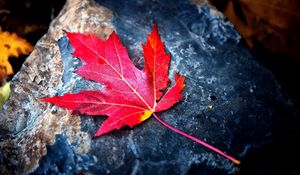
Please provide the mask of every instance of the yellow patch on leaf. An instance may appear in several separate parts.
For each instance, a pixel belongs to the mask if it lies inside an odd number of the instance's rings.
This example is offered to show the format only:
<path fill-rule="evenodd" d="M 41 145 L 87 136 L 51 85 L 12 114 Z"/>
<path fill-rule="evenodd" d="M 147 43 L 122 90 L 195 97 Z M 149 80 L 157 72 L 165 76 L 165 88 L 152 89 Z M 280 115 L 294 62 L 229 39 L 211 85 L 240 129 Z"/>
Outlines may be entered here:
<path fill-rule="evenodd" d="M 0 29 L 0 80 L 2 80 L 5 76 L 13 74 L 13 70 L 8 60 L 10 56 L 18 57 L 19 55 L 23 54 L 27 54 L 31 52 L 33 48 L 33 46 L 25 40 L 19 37 L 14 33 L 11 33 L 2 31 L 1 26 Z"/>
<path fill-rule="evenodd" d="M 142 116 L 141 116 L 140 120 L 141 122 L 146 120 L 147 119 L 151 116 L 153 112 L 149 110 L 146 110 Z"/>

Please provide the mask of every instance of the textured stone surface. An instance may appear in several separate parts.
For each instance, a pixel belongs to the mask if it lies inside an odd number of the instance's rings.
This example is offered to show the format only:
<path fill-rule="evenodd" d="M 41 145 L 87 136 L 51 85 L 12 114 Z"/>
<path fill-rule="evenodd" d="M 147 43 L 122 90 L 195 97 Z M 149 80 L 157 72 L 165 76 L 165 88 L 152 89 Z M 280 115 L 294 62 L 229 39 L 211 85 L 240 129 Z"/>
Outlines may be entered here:
<path fill-rule="evenodd" d="M 200 6 L 192 5 L 185 1 L 121 1 L 99 0 L 98 4 L 85 0 L 79 1 L 68 1 L 61 13 L 52 23 L 47 34 L 38 43 L 33 53 L 29 56 L 20 72 L 16 75 L 12 83 L 12 94 L 0 115 L 1 141 L 0 139 L 1 173 L 66 174 L 92 173 L 96 174 L 234 174 L 237 168 L 230 161 L 167 129 L 152 118 L 133 129 L 126 128 L 101 137 L 97 139 L 90 139 L 105 117 L 71 116 L 69 111 L 39 102 L 38 98 L 79 91 L 85 89 L 102 90 L 102 86 L 83 79 L 73 73 L 82 63 L 71 55 L 72 50 L 62 30 L 84 32 L 93 32 L 105 39 L 113 29 L 117 32 L 128 49 L 131 57 L 136 65 L 141 68 L 143 64 L 141 46 L 151 29 L 153 19 L 158 23 L 159 30 L 168 50 L 172 56 L 170 75 L 177 71 L 186 77 L 185 97 L 181 102 L 168 111 L 157 114 L 165 121 L 219 148 L 236 157 L 243 159 L 251 148 L 261 146 L 273 140 L 273 124 L 279 118 L 287 115 L 288 103 L 270 72 L 260 65 L 240 41 L 240 37 L 230 24 L 216 11 L 205 3 Z"/>
<path fill-rule="evenodd" d="M 70 31 L 89 32 L 93 32 L 97 33 L 104 38 L 112 32 L 113 28 L 110 22 L 112 14 L 109 10 L 98 5 L 90 1 L 81 1 L 68 1 L 56 19 L 51 24 L 48 33 L 42 37 L 29 57 L 28 57 L 19 73 L 14 78 L 11 85 L 12 91 L 10 99 L 4 106 L 0 114 L 0 126 L 1 140 L 0 145 L 1 149 L 0 153 L 1 157 L 0 162 L 0 174 L 7 173 L 22 173 L 20 174 L 31 172 L 38 167 L 40 159 L 47 153 L 46 145 L 55 143 L 56 134 L 65 133 L 68 143 L 76 144 L 76 148 L 72 149 L 77 153 L 86 153 L 90 147 L 90 136 L 84 132 L 80 132 L 80 117 L 71 117 L 70 112 L 63 110 L 57 110 L 39 101 L 39 98 L 51 95 L 55 95 L 62 84 L 63 63 L 57 42 L 63 35 L 63 30 Z"/>

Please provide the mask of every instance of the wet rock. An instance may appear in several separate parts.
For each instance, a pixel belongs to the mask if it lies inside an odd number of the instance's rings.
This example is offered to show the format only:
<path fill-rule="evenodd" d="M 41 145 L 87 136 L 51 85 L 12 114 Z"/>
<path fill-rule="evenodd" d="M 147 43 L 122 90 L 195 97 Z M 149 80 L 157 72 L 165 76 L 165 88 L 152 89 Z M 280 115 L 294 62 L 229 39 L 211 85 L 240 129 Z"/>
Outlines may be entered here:
<path fill-rule="evenodd" d="M 161 36 L 165 43 L 166 49 L 172 56 L 170 71 L 171 76 L 178 71 L 186 77 L 185 98 L 170 110 L 158 114 L 164 121 L 225 151 L 235 157 L 243 159 L 251 147 L 258 147 L 272 141 L 273 129 L 271 123 L 288 114 L 289 104 L 280 87 L 270 72 L 257 62 L 243 43 L 231 24 L 208 4 L 192 5 L 187 1 L 120 1 L 100 0 L 96 2 L 85 0 L 70 0 L 50 26 L 48 33 L 37 43 L 36 47 L 12 82 L 12 94 L 0 114 L 1 173 L 64 174 L 191 174 L 234 174 L 238 168 L 228 160 L 205 148 L 169 130 L 152 118 L 133 129 L 126 128 L 103 136 L 97 139 L 90 139 L 105 117 L 71 116 L 69 111 L 38 101 L 39 98 L 90 89 L 97 90 L 104 89 L 101 85 L 83 79 L 73 73 L 82 63 L 71 55 L 72 49 L 62 31 L 93 32 L 105 39 L 115 29 L 128 49 L 132 59 L 137 66 L 142 68 L 143 62 L 141 47 L 151 29 L 153 20 L 157 22 Z"/>

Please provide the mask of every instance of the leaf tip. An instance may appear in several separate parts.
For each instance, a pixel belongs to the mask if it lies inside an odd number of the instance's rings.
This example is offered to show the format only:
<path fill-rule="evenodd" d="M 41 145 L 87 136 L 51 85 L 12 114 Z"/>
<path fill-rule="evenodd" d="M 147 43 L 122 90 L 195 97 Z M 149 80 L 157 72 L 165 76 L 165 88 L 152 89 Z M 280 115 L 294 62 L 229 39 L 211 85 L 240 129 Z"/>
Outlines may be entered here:
<path fill-rule="evenodd" d="M 53 100 L 53 97 L 48 97 L 50 98 L 40 98 L 39 100 L 43 102 L 50 102 L 50 104 Z"/>
<path fill-rule="evenodd" d="M 65 34 L 66 34 L 68 38 L 71 38 L 72 37 L 74 33 L 72 32 L 68 32 L 70 31 L 63 30 Z"/>
<path fill-rule="evenodd" d="M 184 87 L 187 85 L 183 82 L 185 81 L 185 77 L 184 77 L 177 72 L 175 75 L 175 82 L 179 84 L 180 86 Z"/>
<path fill-rule="evenodd" d="M 158 27 L 156 22 L 154 20 L 153 25 L 152 34 L 157 37 L 159 36 Z"/>
<path fill-rule="evenodd" d="M 100 130 L 99 130 L 94 134 L 93 139 L 95 139 L 103 135 L 104 134 L 106 133 L 104 133 Z"/>
<path fill-rule="evenodd" d="M 111 38 L 113 38 L 117 37 L 118 39 L 118 36 L 116 32 L 117 31 L 113 31 L 110 35 L 109 38 L 113 37 Z"/>
<path fill-rule="evenodd" d="M 110 132 L 112 129 L 107 129 L 104 125 L 103 127 L 103 123 L 102 126 L 99 127 L 98 131 L 94 134 L 93 138 L 97 138 L 105 134 Z"/>
<path fill-rule="evenodd" d="M 101 135 L 96 135 L 96 134 L 91 138 L 94 139 L 95 139 L 99 137 Z"/>

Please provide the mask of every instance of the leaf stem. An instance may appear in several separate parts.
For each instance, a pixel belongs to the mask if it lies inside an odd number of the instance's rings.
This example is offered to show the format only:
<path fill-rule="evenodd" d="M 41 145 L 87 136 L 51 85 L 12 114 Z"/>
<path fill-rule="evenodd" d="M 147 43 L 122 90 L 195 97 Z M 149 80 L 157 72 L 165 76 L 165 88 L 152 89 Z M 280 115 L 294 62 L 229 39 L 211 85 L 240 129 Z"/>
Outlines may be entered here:
<path fill-rule="evenodd" d="M 155 118 L 157 120 L 163 125 L 170 129 L 171 130 L 177 133 L 194 141 L 212 150 L 225 157 L 233 162 L 238 165 L 240 164 L 240 161 L 226 154 L 220 150 L 204 142 L 199 139 L 188 134 L 170 125 L 162 120 L 154 113 L 153 114 L 153 115 Z"/>

